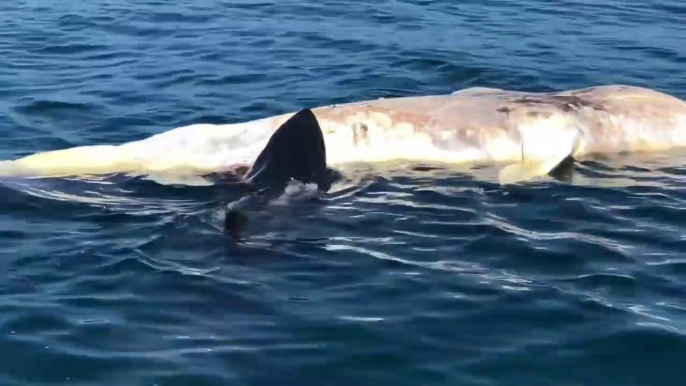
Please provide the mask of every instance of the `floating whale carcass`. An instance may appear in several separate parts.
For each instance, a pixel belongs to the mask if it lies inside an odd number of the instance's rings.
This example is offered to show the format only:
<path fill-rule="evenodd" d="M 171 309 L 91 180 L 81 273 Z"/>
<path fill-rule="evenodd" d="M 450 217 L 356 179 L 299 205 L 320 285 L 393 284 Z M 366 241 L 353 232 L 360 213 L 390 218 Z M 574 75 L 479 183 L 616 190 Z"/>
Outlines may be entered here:
<path fill-rule="evenodd" d="M 537 93 L 485 88 L 471 88 L 444 95 L 391 98 L 312 108 L 324 134 L 328 165 L 363 162 L 371 163 L 397 160 L 448 163 L 495 163 L 503 165 L 498 177 L 501 183 L 516 183 L 547 174 L 568 157 L 577 158 L 595 154 L 660 151 L 686 146 L 686 103 L 678 98 L 646 88 L 618 85 L 611 85 L 557 92 Z M 272 134 L 295 113 L 290 113 L 239 123 L 219 125 L 197 124 L 178 128 L 137 141 L 116 145 L 85 146 L 39 153 L 15 160 L 0 162 L 0 175 L 47 176 L 114 173 L 146 174 L 202 182 L 202 175 L 230 170 L 238 165 L 251 163 L 265 146 Z"/>

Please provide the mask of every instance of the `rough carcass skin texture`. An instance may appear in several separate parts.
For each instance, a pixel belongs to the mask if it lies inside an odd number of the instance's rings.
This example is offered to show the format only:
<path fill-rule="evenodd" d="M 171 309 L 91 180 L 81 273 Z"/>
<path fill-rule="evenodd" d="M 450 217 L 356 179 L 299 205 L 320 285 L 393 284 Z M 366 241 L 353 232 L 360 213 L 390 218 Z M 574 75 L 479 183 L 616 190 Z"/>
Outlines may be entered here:
<path fill-rule="evenodd" d="M 641 151 L 662 151 L 686 146 L 686 103 L 680 99 L 649 89 L 619 85 L 612 85 L 549 93 L 532 93 L 484 88 L 470 88 L 447 95 L 438 95 L 384 99 L 313 108 L 325 136 L 328 163 L 332 165 L 348 163 L 400 160 L 451 163 L 511 163 L 557 159 L 563 155 L 582 157 L 590 154 Z M 175 129 L 138 141 L 115 146 L 106 145 L 83 147 L 36 154 L 18 160 L 0 162 L 0 174 L 32 174 L 36 175 L 123 172 L 137 173 L 200 174 L 232 169 L 238 165 L 252 162 L 274 131 L 295 112 L 242 123 L 219 125 L 198 124 Z"/>

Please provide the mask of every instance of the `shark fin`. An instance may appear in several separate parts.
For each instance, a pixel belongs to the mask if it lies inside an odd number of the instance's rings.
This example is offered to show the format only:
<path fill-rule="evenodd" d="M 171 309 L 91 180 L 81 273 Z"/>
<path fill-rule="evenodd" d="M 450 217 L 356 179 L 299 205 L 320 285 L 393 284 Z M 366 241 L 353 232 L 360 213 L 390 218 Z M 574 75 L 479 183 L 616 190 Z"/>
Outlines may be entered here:
<path fill-rule="evenodd" d="M 279 190 L 285 188 L 292 179 L 305 183 L 316 183 L 319 189 L 324 191 L 330 189 L 331 175 L 326 163 L 326 150 L 323 134 L 315 115 L 308 109 L 297 112 L 277 129 L 245 175 L 243 180 L 253 187 L 260 189 Z M 225 213 L 224 229 L 234 242 L 238 242 L 243 231 L 248 222 L 248 218 L 241 209 L 231 208 Z"/>
<path fill-rule="evenodd" d="M 291 117 L 277 129 L 244 177 L 245 181 L 261 187 L 273 187 L 286 185 L 291 179 L 306 183 L 316 183 L 322 191 L 328 188 L 328 174 L 326 160 L 326 150 L 323 134 L 315 116 L 310 109 L 303 109 Z"/>

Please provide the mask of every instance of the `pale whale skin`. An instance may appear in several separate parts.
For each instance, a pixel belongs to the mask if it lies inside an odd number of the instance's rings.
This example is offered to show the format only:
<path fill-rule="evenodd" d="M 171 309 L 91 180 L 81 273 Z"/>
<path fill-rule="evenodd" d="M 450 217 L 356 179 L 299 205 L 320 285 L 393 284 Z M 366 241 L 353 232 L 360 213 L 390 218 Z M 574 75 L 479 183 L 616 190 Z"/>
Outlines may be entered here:
<path fill-rule="evenodd" d="M 657 91 L 633 86 L 611 85 L 548 93 L 533 93 L 484 88 L 471 88 L 444 95 L 392 98 L 312 108 L 323 132 L 327 150 L 327 163 L 332 166 L 354 162 L 382 162 L 396 160 L 450 163 L 503 163 L 505 167 L 500 172 L 500 182 L 507 183 L 527 180 L 546 174 L 567 157 L 579 158 L 593 154 L 663 151 L 686 146 L 686 103 L 680 99 Z M 86 146 L 40 153 L 0 164 L 0 175 L 47 176 L 117 173 L 163 175 L 184 178 L 225 171 L 250 162 L 260 152 L 276 129 L 294 114 L 289 113 L 241 123 L 217 125 L 199 124 L 178 128 L 138 141 L 117 145 Z"/>

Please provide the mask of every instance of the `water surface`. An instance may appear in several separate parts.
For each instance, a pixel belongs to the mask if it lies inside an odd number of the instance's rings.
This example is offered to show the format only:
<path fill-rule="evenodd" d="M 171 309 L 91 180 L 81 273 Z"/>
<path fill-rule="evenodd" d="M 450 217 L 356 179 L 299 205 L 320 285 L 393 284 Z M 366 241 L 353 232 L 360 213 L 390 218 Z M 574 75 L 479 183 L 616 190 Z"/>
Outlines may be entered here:
<path fill-rule="evenodd" d="M 249 226 L 243 248 L 231 246 L 221 235 L 221 206 L 241 196 L 239 190 L 220 185 L 205 187 L 163 186 L 139 177 L 107 176 L 88 179 L 2 180 L 0 188 L 0 384 L 215 385 L 329 384 L 479 385 L 683 385 L 686 379 L 681 369 L 686 357 L 685 156 L 679 153 L 619 156 L 579 162 L 560 176 L 504 189 L 491 181 L 496 169 L 479 167 L 452 170 L 430 165 L 388 165 L 351 171 L 321 202 L 294 201 L 265 213 Z M 392 0 L 372 2 L 351 0 L 296 1 L 206 0 L 172 2 L 119 0 L 65 1 L 26 0 L 0 5 L 0 159 L 10 159 L 49 149 L 137 140 L 187 124 L 238 122 L 313 106 L 375 98 L 446 93 L 472 86 L 545 91 L 618 83 L 644 86 L 686 98 L 686 6 L 679 1 L 506 1 Z"/>

